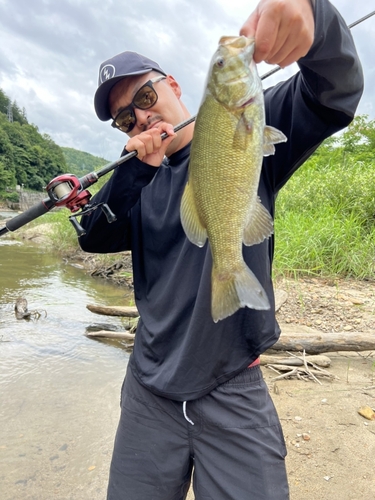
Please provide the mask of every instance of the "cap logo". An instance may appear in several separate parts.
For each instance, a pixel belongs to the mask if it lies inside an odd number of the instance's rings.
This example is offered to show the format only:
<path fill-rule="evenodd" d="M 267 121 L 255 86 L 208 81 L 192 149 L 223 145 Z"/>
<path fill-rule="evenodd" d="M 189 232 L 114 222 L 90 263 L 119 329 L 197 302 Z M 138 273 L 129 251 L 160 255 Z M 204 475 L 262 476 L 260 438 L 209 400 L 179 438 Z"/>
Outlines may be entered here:
<path fill-rule="evenodd" d="M 114 77 L 115 73 L 115 68 L 112 64 L 108 64 L 101 69 L 100 75 L 100 79 L 101 83 Z"/>

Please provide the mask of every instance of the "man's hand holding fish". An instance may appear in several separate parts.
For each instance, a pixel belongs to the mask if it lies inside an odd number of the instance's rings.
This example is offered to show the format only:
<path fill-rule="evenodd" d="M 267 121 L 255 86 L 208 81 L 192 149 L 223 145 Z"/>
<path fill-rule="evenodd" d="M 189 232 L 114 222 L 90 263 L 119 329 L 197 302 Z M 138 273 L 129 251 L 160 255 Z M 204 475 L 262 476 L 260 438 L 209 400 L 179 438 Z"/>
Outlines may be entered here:
<path fill-rule="evenodd" d="M 255 38 L 255 50 L 253 58 L 256 63 L 263 61 L 283 67 L 291 64 L 307 54 L 314 40 L 314 14 L 312 6 L 312 0 L 261 0 L 255 10 L 244 24 L 239 33 L 249 38 Z"/>

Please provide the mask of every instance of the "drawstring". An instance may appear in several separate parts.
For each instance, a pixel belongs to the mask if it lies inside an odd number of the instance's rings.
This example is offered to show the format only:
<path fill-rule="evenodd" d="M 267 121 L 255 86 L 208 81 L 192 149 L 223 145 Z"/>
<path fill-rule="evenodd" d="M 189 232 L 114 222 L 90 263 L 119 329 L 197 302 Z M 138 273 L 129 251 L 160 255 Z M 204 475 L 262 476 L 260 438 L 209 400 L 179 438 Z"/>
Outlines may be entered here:
<path fill-rule="evenodd" d="M 186 420 L 186 421 L 192 425 L 195 425 L 193 421 L 187 416 L 186 409 L 186 405 L 187 401 L 184 401 L 183 404 L 183 413 Z"/>

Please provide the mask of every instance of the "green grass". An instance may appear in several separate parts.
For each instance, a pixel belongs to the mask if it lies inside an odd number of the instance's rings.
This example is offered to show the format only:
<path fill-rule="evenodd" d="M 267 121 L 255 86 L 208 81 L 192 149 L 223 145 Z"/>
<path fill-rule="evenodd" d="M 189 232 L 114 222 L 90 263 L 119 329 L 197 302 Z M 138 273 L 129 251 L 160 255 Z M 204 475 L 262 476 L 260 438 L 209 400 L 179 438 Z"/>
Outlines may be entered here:
<path fill-rule="evenodd" d="M 71 214 L 69 210 L 64 208 L 64 209 L 52 212 L 46 215 L 44 221 L 50 223 L 53 230 L 51 237 L 51 245 L 53 250 L 62 255 L 69 255 L 73 254 L 80 249 L 76 232 L 68 218 Z M 120 259 L 119 258 L 118 254 L 96 254 L 96 258 L 98 265 L 109 266 Z"/>
<path fill-rule="evenodd" d="M 53 249 L 59 253 L 66 254 L 76 251 L 79 247 L 76 233 L 69 219 L 71 214 L 69 210 L 65 208 L 51 212 L 45 216 L 43 222 L 51 223 L 51 226 L 53 230 L 51 237 Z"/>
<path fill-rule="evenodd" d="M 374 168 L 361 162 L 340 161 L 336 154 L 336 161 L 327 166 L 315 161 L 314 157 L 293 176 L 279 194 L 276 205 L 275 233 L 276 239 L 274 268 L 276 274 L 335 276 L 373 279 L 375 275 L 375 202 Z"/>

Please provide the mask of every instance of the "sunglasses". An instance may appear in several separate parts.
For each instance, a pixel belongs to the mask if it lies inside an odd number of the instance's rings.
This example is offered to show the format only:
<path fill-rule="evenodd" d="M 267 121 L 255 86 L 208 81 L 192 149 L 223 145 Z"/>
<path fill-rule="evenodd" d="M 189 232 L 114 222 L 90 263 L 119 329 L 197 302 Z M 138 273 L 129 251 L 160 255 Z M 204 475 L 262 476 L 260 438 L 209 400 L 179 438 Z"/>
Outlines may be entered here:
<path fill-rule="evenodd" d="M 114 119 L 111 125 L 116 128 L 128 134 L 134 127 L 136 123 L 136 116 L 134 110 L 134 108 L 145 110 L 150 108 L 155 105 L 158 99 L 158 95 L 153 87 L 153 84 L 166 78 L 166 76 L 158 76 L 148 81 L 142 86 L 139 89 L 136 93 L 130 105 L 125 108 L 121 111 L 118 114 Z"/>

